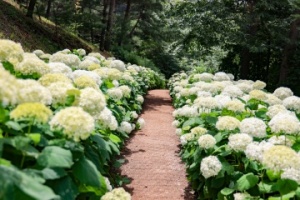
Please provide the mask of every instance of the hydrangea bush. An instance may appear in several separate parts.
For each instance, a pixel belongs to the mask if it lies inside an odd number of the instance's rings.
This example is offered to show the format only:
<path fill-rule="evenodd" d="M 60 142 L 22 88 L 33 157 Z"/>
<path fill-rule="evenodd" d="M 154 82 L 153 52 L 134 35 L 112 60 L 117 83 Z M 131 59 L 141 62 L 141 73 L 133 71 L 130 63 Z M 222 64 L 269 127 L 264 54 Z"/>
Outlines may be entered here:
<path fill-rule="evenodd" d="M 141 112 L 145 94 L 149 88 L 159 87 L 165 82 L 162 76 L 148 68 L 134 65 L 126 64 L 119 60 L 107 59 L 98 53 L 88 53 L 83 49 L 71 51 L 67 49 L 52 54 L 45 54 L 42 50 L 37 50 L 32 53 L 24 52 L 21 45 L 9 40 L 0 40 L 0 199 L 8 200 L 27 199 L 45 200 L 56 199 L 100 199 L 103 195 L 103 199 L 131 199 L 130 195 L 122 189 L 112 189 L 121 185 L 124 180 L 111 171 L 112 166 L 118 167 L 124 161 L 116 159 L 124 142 L 132 131 L 142 128 L 146 122 L 137 115 Z"/>
<path fill-rule="evenodd" d="M 169 82 L 170 93 L 173 99 L 173 104 L 176 109 L 173 113 L 175 119 L 172 125 L 176 128 L 176 133 L 180 138 L 182 148 L 180 155 L 185 163 L 189 181 L 191 182 L 193 189 L 197 192 L 199 199 L 236 199 L 267 199 L 271 200 L 288 199 L 300 199 L 300 152 L 300 124 L 299 97 L 295 96 L 289 88 L 279 87 L 272 93 L 265 90 L 266 84 L 261 81 L 241 80 L 235 81 L 232 75 L 221 72 L 215 74 L 191 72 L 182 72 L 173 75 Z"/>

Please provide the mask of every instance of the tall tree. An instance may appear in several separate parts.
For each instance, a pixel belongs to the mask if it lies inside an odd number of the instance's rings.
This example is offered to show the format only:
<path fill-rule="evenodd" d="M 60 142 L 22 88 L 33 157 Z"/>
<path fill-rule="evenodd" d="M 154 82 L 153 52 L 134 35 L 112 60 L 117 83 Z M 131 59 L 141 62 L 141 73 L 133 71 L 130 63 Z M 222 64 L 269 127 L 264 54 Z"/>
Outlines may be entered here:
<path fill-rule="evenodd" d="M 112 28 L 114 20 L 115 3 L 115 0 L 110 0 L 109 9 L 108 18 L 107 23 L 106 32 L 105 36 L 106 34 L 105 42 L 104 46 L 105 50 L 109 51 L 111 46 L 112 32 Z"/>
<path fill-rule="evenodd" d="M 106 35 L 107 27 L 105 26 L 107 23 L 107 11 L 109 0 L 103 0 L 103 4 L 102 17 L 102 28 L 100 36 L 100 44 L 99 46 L 101 51 L 104 51 L 105 49 L 105 45 Z"/>
<path fill-rule="evenodd" d="M 291 24 L 290 26 L 289 35 L 289 39 L 287 44 L 285 45 L 282 57 L 281 67 L 280 68 L 279 85 L 285 82 L 288 77 L 289 72 L 291 69 L 291 65 L 289 61 L 290 60 L 292 60 L 292 56 L 293 56 L 296 50 L 297 45 L 297 41 L 299 37 L 300 18 L 296 18 Z M 300 14 L 300 10 L 296 10 L 295 13 L 299 15 Z"/>
<path fill-rule="evenodd" d="M 33 18 L 34 8 L 35 8 L 36 0 L 30 0 L 26 15 L 28 17 Z"/>

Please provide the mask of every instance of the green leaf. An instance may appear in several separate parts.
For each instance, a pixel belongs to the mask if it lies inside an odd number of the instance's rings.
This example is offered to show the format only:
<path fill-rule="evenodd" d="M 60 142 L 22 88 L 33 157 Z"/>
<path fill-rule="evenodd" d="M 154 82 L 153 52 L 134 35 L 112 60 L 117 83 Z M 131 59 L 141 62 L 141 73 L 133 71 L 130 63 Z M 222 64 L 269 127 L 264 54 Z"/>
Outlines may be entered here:
<path fill-rule="evenodd" d="M 120 138 L 117 136 L 113 134 L 110 134 L 109 137 L 109 139 L 113 142 L 117 144 L 117 143 L 121 143 L 122 142 Z"/>
<path fill-rule="evenodd" d="M 266 193 L 270 193 L 274 192 L 274 188 L 273 187 L 274 183 L 260 182 L 258 185 L 260 193 L 264 194 Z"/>
<path fill-rule="evenodd" d="M 90 185 L 88 186 L 100 187 L 101 185 L 99 180 L 100 180 L 99 172 L 97 170 L 96 166 L 89 160 L 84 157 L 83 157 L 73 165 L 73 173 L 76 178 L 83 184 Z"/>
<path fill-rule="evenodd" d="M 9 121 L 4 124 L 9 128 L 17 131 L 21 131 L 22 129 L 22 128 L 19 124 L 19 123 L 13 121 Z"/>
<path fill-rule="evenodd" d="M 267 175 L 270 180 L 273 181 L 280 178 L 280 172 L 276 172 L 272 170 L 268 169 L 267 168 L 266 173 Z"/>
<path fill-rule="evenodd" d="M 52 187 L 56 194 L 58 194 L 61 198 L 61 200 L 72 200 L 76 199 L 76 198 L 79 193 L 77 186 L 75 184 L 72 179 L 68 176 L 67 176 L 60 179 L 53 181 L 50 186 Z"/>
<path fill-rule="evenodd" d="M 274 186 L 273 186 L 276 191 L 280 191 L 278 192 L 282 195 L 284 195 L 297 190 L 298 186 L 297 182 L 293 180 L 287 179 L 279 179 Z"/>
<path fill-rule="evenodd" d="M 27 137 L 31 139 L 34 143 L 36 145 L 40 142 L 41 138 L 41 134 L 37 133 L 29 133 L 31 134 L 26 134 Z"/>
<path fill-rule="evenodd" d="M 236 189 L 240 191 L 244 191 L 249 189 L 256 185 L 258 183 L 259 179 L 259 178 L 252 173 L 249 173 L 242 176 L 242 177 L 237 180 Z"/>
<path fill-rule="evenodd" d="M 47 167 L 58 167 L 69 168 L 71 167 L 73 163 L 72 158 L 72 154 L 70 150 L 67 150 L 60 147 L 54 146 L 47 146 L 41 153 L 38 158 L 37 161 L 40 166 Z"/>
<path fill-rule="evenodd" d="M 44 168 L 42 171 L 42 172 L 44 179 L 48 180 L 52 180 L 60 178 L 67 175 L 66 171 L 64 169 L 60 168 Z"/>
<path fill-rule="evenodd" d="M 226 196 L 227 196 L 233 193 L 235 190 L 230 188 L 224 188 L 221 190 L 221 194 L 225 195 Z"/>
<path fill-rule="evenodd" d="M 295 195 L 295 192 L 291 192 L 289 193 L 281 196 L 275 197 L 269 197 L 268 200 L 288 200 L 292 199 Z"/>
<path fill-rule="evenodd" d="M 1 170 L 0 177 L 0 198 L 3 200 L 9 200 L 13 199 L 14 193 L 16 190 L 20 190 L 20 193 L 17 194 L 19 200 L 20 199 L 30 199 L 28 198 L 35 200 L 48 200 L 59 199 L 59 197 L 48 187 L 38 182 L 34 179 L 24 173 L 13 167 L 9 167 L 1 165 L 0 166 L 0 172 Z"/>

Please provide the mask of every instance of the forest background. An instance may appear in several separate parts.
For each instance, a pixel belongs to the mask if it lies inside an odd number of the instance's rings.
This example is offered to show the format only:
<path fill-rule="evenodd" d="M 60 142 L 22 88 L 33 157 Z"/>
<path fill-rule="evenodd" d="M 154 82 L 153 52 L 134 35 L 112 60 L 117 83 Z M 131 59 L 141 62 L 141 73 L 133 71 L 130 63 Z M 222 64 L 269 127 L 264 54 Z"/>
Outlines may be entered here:
<path fill-rule="evenodd" d="M 47 19 L 53 21 L 56 28 L 62 28 L 87 41 L 98 48 L 101 52 L 105 52 L 125 62 L 146 66 L 161 72 L 168 78 L 175 72 L 192 69 L 210 72 L 222 71 L 233 74 L 238 79 L 262 80 L 267 83 L 268 89 L 271 93 L 276 87 L 283 86 L 291 87 L 295 94 L 300 95 L 300 66 L 299 32 L 300 20 L 300 0 L 294 0 L 17 0 L 15 1 L 24 12 L 29 19 L 36 15 L 39 20 Z"/>

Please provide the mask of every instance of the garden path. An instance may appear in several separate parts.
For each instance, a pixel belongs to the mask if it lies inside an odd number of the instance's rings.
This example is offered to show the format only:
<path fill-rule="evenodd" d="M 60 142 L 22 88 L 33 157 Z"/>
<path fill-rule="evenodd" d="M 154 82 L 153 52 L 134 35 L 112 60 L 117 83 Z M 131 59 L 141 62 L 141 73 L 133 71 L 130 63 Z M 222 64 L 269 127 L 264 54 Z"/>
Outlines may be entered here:
<path fill-rule="evenodd" d="M 121 175 L 128 177 L 131 181 L 131 183 L 125 186 L 125 189 L 132 194 L 132 200 L 192 200 L 194 198 L 187 181 L 185 172 L 185 168 L 179 156 L 179 140 L 175 133 L 175 128 L 171 125 L 173 120 L 172 113 L 174 109 L 171 104 L 171 100 L 168 90 L 150 90 L 145 98 L 143 112 L 140 116 L 145 119 L 146 124 L 144 128 L 134 133 L 131 137 L 122 153 L 126 161 L 124 165 L 121 168 Z"/>

